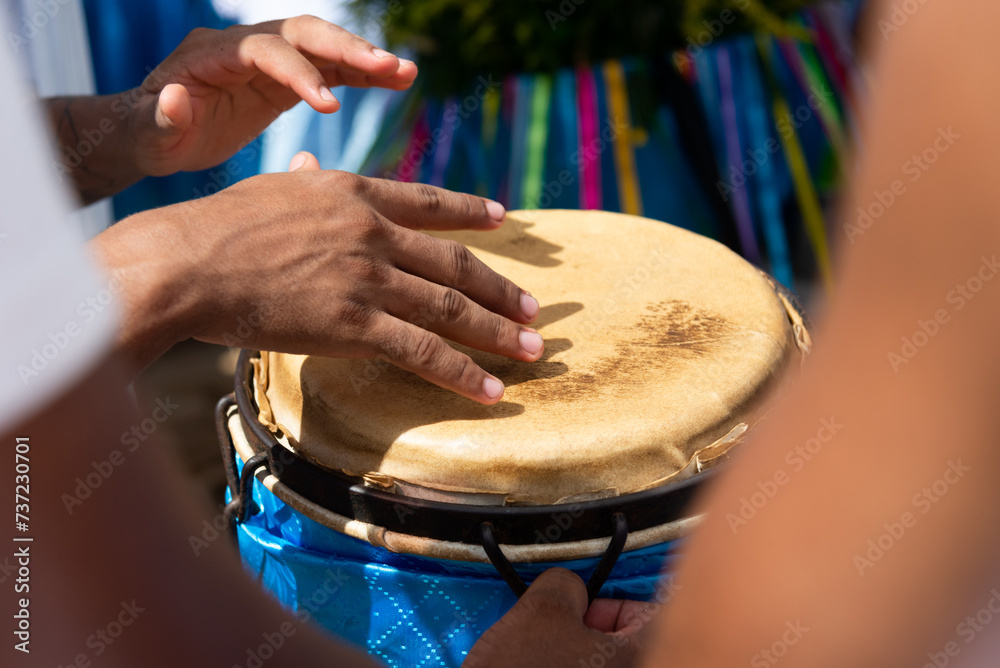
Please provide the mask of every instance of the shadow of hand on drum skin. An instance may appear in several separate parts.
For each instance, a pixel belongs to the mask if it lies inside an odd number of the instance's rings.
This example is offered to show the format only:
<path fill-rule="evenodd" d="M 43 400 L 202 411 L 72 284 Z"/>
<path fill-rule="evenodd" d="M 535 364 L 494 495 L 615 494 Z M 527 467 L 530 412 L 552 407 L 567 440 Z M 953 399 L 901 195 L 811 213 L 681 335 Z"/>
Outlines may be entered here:
<path fill-rule="evenodd" d="M 303 443 L 350 444 L 349 449 L 364 459 L 364 469 L 376 472 L 383 456 L 402 433 L 418 427 L 444 422 L 491 420 L 521 415 L 526 410 L 523 404 L 505 400 L 491 406 L 482 405 L 433 384 L 407 371 L 383 362 L 376 363 L 377 375 L 359 384 L 357 375 L 372 368 L 372 362 L 363 360 L 331 360 L 309 356 L 302 365 L 301 375 L 306 378 L 341 377 L 346 364 L 358 369 L 354 374 L 348 374 L 347 382 L 336 384 L 343 397 L 342 406 L 332 385 L 322 396 L 304 387 L 300 439 Z M 508 388 L 533 381 L 556 378 L 570 371 L 566 363 L 550 359 L 572 348 L 573 342 L 566 338 L 546 339 L 542 357 L 534 362 L 524 362 L 458 345 L 454 347 L 468 355 L 479 365 L 502 380 Z M 583 310 L 584 306 L 577 301 L 543 306 L 535 325 L 538 330 Z M 369 415 L 361 415 L 366 405 L 373 407 Z"/>
<path fill-rule="evenodd" d="M 504 382 L 506 388 L 534 380 L 555 378 L 566 373 L 569 369 L 565 362 L 551 362 L 552 357 L 573 347 L 572 341 L 566 338 L 545 339 L 545 348 L 541 357 L 536 362 L 524 362 L 462 346 L 454 346 L 459 350 L 470 356 L 477 364 Z M 585 306 L 579 302 L 562 302 L 541 307 L 538 317 L 533 325 L 544 336 L 545 327 L 580 312 Z"/>
<path fill-rule="evenodd" d="M 560 303 L 541 306 L 538 318 L 532 325 L 535 329 L 540 331 L 547 326 L 571 316 L 584 309 L 584 305 L 579 302 L 562 302 Z"/>
<path fill-rule="evenodd" d="M 482 250 L 538 267 L 554 267 L 562 265 L 562 261 L 553 256 L 561 251 L 564 247 L 527 232 L 534 224 L 511 215 L 503 226 L 497 230 L 487 232 L 479 231 L 452 231 L 435 235 L 455 240 L 468 247 Z"/>
<path fill-rule="evenodd" d="M 501 356 L 469 349 L 463 347 L 459 349 L 469 355 L 475 362 L 498 378 L 509 388 L 529 381 L 554 378 L 562 375 L 568 372 L 569 368 L 565 363 L 549 361 L 551 357 L 570 349 L 573 344 L 569 339 L 561 338 L 545 340 L 545 349 L 539 360 L 530 363 L 522 362 Z M 522 404 L 511 404 L 521 407 L 523 412 Z"/>

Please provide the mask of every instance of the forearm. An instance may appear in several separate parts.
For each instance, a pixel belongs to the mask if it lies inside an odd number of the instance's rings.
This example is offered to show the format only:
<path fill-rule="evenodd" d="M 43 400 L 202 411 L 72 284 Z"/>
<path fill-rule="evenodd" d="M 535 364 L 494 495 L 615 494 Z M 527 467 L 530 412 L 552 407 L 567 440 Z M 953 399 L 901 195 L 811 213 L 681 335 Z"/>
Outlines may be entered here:
<path fill-rule="evenodd" d="M 204 521 L 211 521 L 218 510 L 198 507 L 154 436 L 134 452 L 122 447 L 119 437 L 141 418 L 130 410 L 120 361 L 113 356 L 103 360 L 60 399 L 4 437 L 13 454 L 14 437 L 31 438 L 30 460 L 34 503 L 31 518 L 33 543 L 16 543 L 30 547 L 32 575 L 30 597 L 34 664 L 7 645 L 0 655 L 12 657 L 5 665 L 88 665 L 82 659 L 99 657 L 102 666 L 246 666 L 262 644 L 274 655 L 267 660 L 268 667 L 309 666 L 375 667 L 375 662 L 333 640 L 280 608 L 245 577 L 225 532 L 209 547 L 192 551 L 188 537 L 202 535 Z M 73 497 L 96 462 L 104 462 L 119 456 L 125 463 L 85 496 Z M 13 468 L 0 484 L 7 497 L 15 496 Z M 109 623 L 119 626 L 119 635 L 94 635 L 110 628 Z"/>
<path fill-rule="evenodd" d="M 137 167 L 133 152 L 134 142 L 130 134 L 129 124 L 132 112 L 130 102 L 134 97 L 131 91 L 116 95 L 48 98 L 44 102 L 57 143 L 55 170 L 62 179 L 68 179 L 85 204 L 116 194 L 139 180 L 144 176 Z"/>
<path fill-rule="evenodd" d="M 986 401 L 999 395 L 997 385 L 984 379 L 966 384 L 949 382 L 948 354 L 926 347 L 913 362 L 940 368 L 924 382 L 891 372 L 885 354 L 901 341 L 861 327 L 853 338 L 841 329 L 825 331 L 817 345 L 836 345 L 846 353 L 818 355 L 800 397 L 776 411 L 705 502 L 710 515 L 690 544 L 677 577 L 679 593 L 660 626 L 665 634 L 647 666 L 698 668 L 745 665 L 770 666 L 775 658 L 788 667 L 923 665 L 921 659 L 956 639 L 956 626 L 984 606 L 997 579 L 1000 549 L 993 529 L 1000 521 L 995 497 L 1000 481 L 995 432 Z M 958 345 L 974 345 L 954 320 L 940 337 L 955 337 Z M 910 337 L 922 316 L 915 316 L 897 331 Z M 976 360 L 995 375 L 999 371 L 995 356 Z M 878 369 L 883 377 L 865 372 L 866 367 Z M 864 336 L 876 338 L 878 343 L 865 345 Z M 945 347 L 943 338 L 930 345 Z"/>
<path fill-rule="evenodd" d="M 993 529 L 1000 521 L 995 495 L 1000 483 L 1000 453 L 995 446 L 995 402 L 1000 393 L 1000 354 L 997 350 L 1000 235 L 995 223 L 1000 216 L 991 193 L 992 165 L 1000 143 L 988 110 L 1000 102 L 1000 91 L 991 72 L 1000 54 L 987 29 L 998 17 L 995 5 L 970 0 L 922 8 L 899 33 L 877 65 L 864 168 L 844 211 L 853 213 L 845 222 L 855 226 L 857 213 L 899 180 L 903 193 L 850 245 L 838 294 L 795 397 L 775 411 L 705 501 L 711 514 L 691 542 L 677 579 L 682 589 L 661 622 L 663 635 L 645 664 L 683 668 L 773 664 L 780 656 L 781 666 L 920 665 L 950 642 L 965 646 L 955 629 L 987 603 L 997 582 L 1000 544 Z M 907 168 L 928 151 L 937 157 L 915 182 Z M 937 35 L 962 36 L 937 45 L 950 55 L 945 60 L 925 48 Z M 955 78 L 954 62 L 976 63 Z"/>
<path fill-rule="evenodd" d="M 196 334 L 202 313 L 212 308 L 207 299 L 202 261 L 194 257 L 188 226 L 182 224 L 182 218 L 199 215 L 187 203 L 136 214 L 118 223 L 94 238 L 88 245 L 109 276 L 112 292 L 119 303 L 122 321 L 116 341 L 116 352 L 136 371 L 143 369 L 175 344 Z"/>

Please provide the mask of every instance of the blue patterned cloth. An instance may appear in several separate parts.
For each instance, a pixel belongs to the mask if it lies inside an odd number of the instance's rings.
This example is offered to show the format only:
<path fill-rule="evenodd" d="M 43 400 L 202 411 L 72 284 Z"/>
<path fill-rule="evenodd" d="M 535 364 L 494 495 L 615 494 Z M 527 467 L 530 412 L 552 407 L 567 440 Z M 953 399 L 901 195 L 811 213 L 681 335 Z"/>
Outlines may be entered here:
<path fill-rule="evenodd" d="M 238 527 L 239 548 L 244 565 L 257 580 L 288 609 L 310 619 L 342 639 L 359 646 L 391 667 L 458 668 L 478 637 L 514 605 L 516 598 L 491 565 L 433 559 L 393 553 L 339 533 L 311 520 L 278 499 L 255 478 L 252 497 L 260 511 Z M 600 597 L 652 600 L 665 563 L 669 565 L 678 544 L 674 542 L 624 553 L 600 593 Z M 588 579 L 598 560 L 594 559 L 516 566 L 526 583 L 553 566 L 565 567 Z"/>

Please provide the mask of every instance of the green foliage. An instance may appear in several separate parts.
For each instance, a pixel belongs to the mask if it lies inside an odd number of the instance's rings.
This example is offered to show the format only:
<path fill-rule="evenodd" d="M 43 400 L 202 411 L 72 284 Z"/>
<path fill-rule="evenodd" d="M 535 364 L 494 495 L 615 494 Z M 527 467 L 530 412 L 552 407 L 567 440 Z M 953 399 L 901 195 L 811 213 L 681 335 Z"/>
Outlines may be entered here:
<path fill-rule="evenodd" d="M 630 56 L 659 56 L 673 49 L 750 29 L 782 32 L 787 31 L 779 18 L 808 4 L 808 0 L 577 0 L 354 0 L 353 6 L 363 19 L 384 28 L 390 47 L 409 46 L 417 51 L 427 86 L 437 93 L 455 92 L 480 73 L 497 77 L 516 72 L 551 72 L 559 68 Z"/>

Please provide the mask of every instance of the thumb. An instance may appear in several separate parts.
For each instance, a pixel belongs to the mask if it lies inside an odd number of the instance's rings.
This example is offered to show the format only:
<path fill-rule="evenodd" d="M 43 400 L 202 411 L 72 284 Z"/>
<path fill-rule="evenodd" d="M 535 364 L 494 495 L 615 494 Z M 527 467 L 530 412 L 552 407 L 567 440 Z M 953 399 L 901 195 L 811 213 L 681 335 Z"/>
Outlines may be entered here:
<path fill-rule="evenodd" d="M 313 154 L 303 151 L 295 155 L 291 161 L 289 167 L 289 172 L 321 171 L 321 168 L 317 158 Z"/>
<path fill-rule="evenodd" d="M 642 627 L 642 621 L 631 618 L 631 605 L 646 605 L 633 602 L 605 601 L 618 604 L 619 624 L 607 624 L 605 629 L 588 628 L 587 619 L 593 611 L 593 606 L 588 607 L 588 597 L 586 585 L 581 578 L 571 571 L 554 567 L 542 573 L 531 585 L 515 606 L 514 610 L 521 606 L 526 613 L 523 620 L 533 626 L 541 625 L 543 619 L 555 624 L 553 631 L 568 637 L 571 633 L 577 637 L 576 650 L 588 657 L 580 664 L 591 665 L 601 656 L 600 663 L 608 668 L 633 665 L 638 653 L 638 632 Z M 597 617 L 603 616 L 599 610 Z M 578 665 L 573 662 L 565 665 Z"/>
<path fill-rule="evenodd" d="M 533 610 L 540 608 L 547 609 L 565 618 L 582 621 L 588 607 L 586 587 L 581 578 L 571 571 L 560 568 L 552 568 L 538 576 L 515 606 L 519 606 Z"/>
<path fill-rule="evenodd" d="M 181 134 L 189 128 L 193 121 L 193 108 L 190 94 L 184 86 L 179 84 L 169 84 L 163 88 L 158 97 L 155 115 L 155 122 L 158 129 L 169 134 Z"/>
<path fill-rule="evenodd" d="M 583 620 L 588 607 L 586 587 L 583 581 L 571 571 L 555 568 L 540 574 L 508 613 L 482 635 L 467 656 L 462 668 L 492 668 L 566 666 L 603 666 L 607 668 L 621 668 L 634 665 L 637 655 L 637 645 L 631 637 L 620 633 L 607 633 L 587 627 Z"/>

